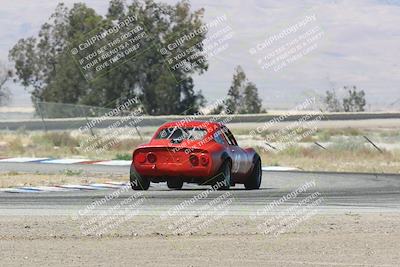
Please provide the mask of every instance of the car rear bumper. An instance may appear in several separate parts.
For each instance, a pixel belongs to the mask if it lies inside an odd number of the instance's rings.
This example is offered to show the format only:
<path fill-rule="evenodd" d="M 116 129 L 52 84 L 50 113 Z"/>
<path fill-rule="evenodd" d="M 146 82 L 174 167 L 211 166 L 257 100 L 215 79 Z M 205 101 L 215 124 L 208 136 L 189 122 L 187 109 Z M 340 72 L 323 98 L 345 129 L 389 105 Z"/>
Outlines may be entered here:
<path fill-rule="evenodd" d="M 135 165 L 135 169 L 140 175 L 152 177 L 164 177 L 167 181 L 168 177 L 179 177 L 183 178 L 196 177 L 200 178 L 201 176 L 206 178 L 210 176 L 210 168 L 202 166 L 187 166 L 187 164 L 171 163 L 158 163 L 152 164 Z"/>

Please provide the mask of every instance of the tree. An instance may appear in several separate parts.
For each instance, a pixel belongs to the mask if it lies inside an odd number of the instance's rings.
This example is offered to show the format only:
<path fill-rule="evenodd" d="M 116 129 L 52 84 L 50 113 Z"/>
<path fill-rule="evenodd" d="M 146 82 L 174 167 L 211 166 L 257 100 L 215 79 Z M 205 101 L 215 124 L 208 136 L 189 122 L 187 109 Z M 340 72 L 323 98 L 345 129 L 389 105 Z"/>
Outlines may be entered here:
<path fill-rule="evenodd" d="M 106 107 L 113 107 L 133 97 L 138 97 L 142 102 L 148 114 L 164 114 L 195 113 L 204 103 L 204 98 L 200 92 L 195 92 L 192 78 L 193 74 L 201 74 L 208 69 L 207 59 L 201 60 L 189 71 L 175 70 L 171 76 L 171 71 L 165 65 L 165 58 L 158 50 L 158 46 L 154 45 L 133 59 L 122 64 L 89 83 L 84 78 L 70 53 L 69 48 L 84 41 L 88 33 L 94 30 L 106 29 L 129 17 L 136 16 L 139 24 L 144 26 L 153 43 L 163 47 L 184 35 L 196 31 L 203 26 L 203 9 L 191 12 L 189 2 L 181 1 L 174 5 L 157 3 L 152 0 L 134 1 L 129 6 L 122 0 L 110 0 L 108 12 L 105 17 L 99 15 L 92 9 L 81 3 L 75 5 L 69 10 L 64 4 L 59 4 L 47 23 L 43 24 L 38 36 L 20 40 L 10 51 L 9 55 L 11 60 L 15 62 L 16 73 L 19 81 L 25 86 L 33 87 L 32 100 L 37 101 L 43 101 L 82 104 Z M 198 43 L 196 50 L 202 51 L 202 42 L 205 38 L 205 32 L 185 42 L 179 47 L 179 51 L 184 51 Z"/>
<path fill-rule="evenodd" d="M 241 66 L 237 66 L 234 73 L 232 83 L 228 91 L 228 96 L 225 102 L 225 107 L 229 112 L 226 113 L 237 113 L 244 114 L 266 112 L 262 108 L 262 99 L 259 98 L 258 94 L 258 90 L 255 84 L 248 81 L 244 72 Z M 218 110 L 212 111 L 217 112 Z"/>
<path fill-rule="evenodd" d="M 364 90 L 358 91 L 356 86 L 353 86 L 351 90 L 346 86 L 342 87 L 349 95 L 340 99 L 336 95 L 334 90 L 330 91 L 326 91 L 325 102 L 327 106 L 328 111 L 333 112 L 338 112 L 342 111 L 349 112 L 360 112 L 364 111 L 364 108 L 366 104 L 365 95 Z"/>
<path fill-rule="evenodd" d="M 227 110 L 225 110 L 225 105 L 221 104 L 218 104 L 217 106 L 210 110 L 209 114 L 213 115 L 217 115 L 223 113 L 223 112 Z"/>
<path fill-rule="evenodd" d="M 121 0 L 111 0 L 109 4 L 108 12 L 106 16 L 110 19 L 119 19 L 123 16 L 125 12 L 125 8 L 126 4 L 125 1 Z"/>
<path fill-rule="evenodd" d="M 262 112 L 262 101 L 259 97 L 258 94 L 258 90 L 255 84 L 250 82 L 245 87 L 243 100 L 242 111 L 241 113 L 244 113 L 253 114 Z"/>
<path fill-rule="evenodd" d="M 12 77 L 12 71 L 7 68 L 4 64 L 0 63 L 0 106 L 7 104 L 10 99 L 10 93 L 7 87 L 6 86 L 7 81 L 9 81 Z"/>
<path fill-rule="evenodd" d="M 326 93 L 325 102 L 327 106 L 327 110 L 331 112 L 338 112 L 342 111 L 341 103 L 340 102 L 334 90 L 330 91 L 326 91 Z"/>
<path fill-rule="evenodd" d="M 247 79 L 245 74 L 241 66 L 237 66 L 235 69 L 233 77 L 232 84 L 229 89 L 228 92 L 226 102 L 225 100 L 226 109 L 231 111 L 231 113 L 239 113 L 242 101 L 242 94 L 245 86 L 246 80 Z"/>
<path fill-rule="evenodd" d="M 364 111 L 364 108 L 366 104 L 365 96 L 365 92 L 363 90 L 359 91 L 357 91 L 357 87 L 355 86 L 354 85 L 352 89 L 348 89 L 345 85 L 344 89 L 346 89 L 349 95 L 348 97 L 343 99 L 343 107 L 345 112 L 360 112 Z"/>

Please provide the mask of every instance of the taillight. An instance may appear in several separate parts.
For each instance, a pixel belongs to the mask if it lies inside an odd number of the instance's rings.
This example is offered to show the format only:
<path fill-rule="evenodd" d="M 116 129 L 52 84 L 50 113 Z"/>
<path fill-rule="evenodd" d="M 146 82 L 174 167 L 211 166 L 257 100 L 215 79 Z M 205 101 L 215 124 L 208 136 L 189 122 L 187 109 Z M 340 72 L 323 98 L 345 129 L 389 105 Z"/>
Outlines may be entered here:
<path fill-rule="evenodd" d="M 147 159 L 149 163 L 155 163 L 157 159 L 156 155 L 153 153 L 148 153 L 147 155 Z"/>
<path fill-rule="evenodd" d="M 137 162 L 142 163 L 144 163 L 146 160 L 146 158 L 144 154 L 140 153 L 135 157 L 135 158 Z"/>
<path fill-rule="evenodd" d="M 207 155 L 201 155 L 200 157 L 200 161 L 201 165 L 205 166 L 208 165 L 209 161 L 209 159 Z"/>
<path fill-rule="evenodd" d="M 193 154 L 189 156 L 189 160 L 193 166 L 197 166 L 199 163 L 199 158 L 195 155 Z"/>

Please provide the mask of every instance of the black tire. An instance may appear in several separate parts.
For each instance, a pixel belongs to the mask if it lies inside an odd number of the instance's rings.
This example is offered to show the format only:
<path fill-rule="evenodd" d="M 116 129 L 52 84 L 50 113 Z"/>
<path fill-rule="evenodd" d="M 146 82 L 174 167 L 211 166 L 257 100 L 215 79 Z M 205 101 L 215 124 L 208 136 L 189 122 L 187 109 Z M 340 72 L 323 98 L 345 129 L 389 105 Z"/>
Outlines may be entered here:
<path fill-rule="evenodd" d="M 231 182 L 231 163 L 229 160 L 225 160 L 223 164 L 221 166 L 218 172 L 216 181 L 217 182 L 213 184 L 215 185 L 222 182 L 224 184 L 219 186 L 218 186 L 217 190 L 229 190 Z"/>
<path fill-rule="evenodd" d="M 142 176 L 138 173 L 137 172 L 133 166 L 131 166 L 130 175 L 130 183 L 133 190 L 148 190 L 148 189 L 150 185 L 150 180 L 146 177 Z"/>
<path fill-rule="evenodd" d="M 168 180 L 167 181 L 167 185 L 169 189 L 173 189 L 177 190 L 182 189 L 183 185 L 183 181 L 180 180 L 170 179 Z"/>
<path fill-rule="evenodd" d="M 253 169 L 250 175 L 247 179 L 247 180 L 244 184 L 245 188 L 248 190 L 250 190 L 259 189 L 261 184 L 262 176 L 261 160 L 257 153 L 255 157 Z"/>

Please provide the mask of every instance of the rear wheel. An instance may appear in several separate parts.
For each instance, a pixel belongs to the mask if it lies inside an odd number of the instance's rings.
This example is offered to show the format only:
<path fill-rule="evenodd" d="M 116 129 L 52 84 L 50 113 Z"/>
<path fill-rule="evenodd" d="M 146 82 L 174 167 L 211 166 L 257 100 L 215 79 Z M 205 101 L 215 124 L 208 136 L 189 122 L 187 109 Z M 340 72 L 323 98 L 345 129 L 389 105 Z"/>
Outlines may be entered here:
<path fill-rule="evenodd" d="M 262 176 L 261 160 L 259 156 L 257 154 L 256 156 L 252 172 L 251 173 L 244 184 L 245 188 L 248 190 L 259 189 L 261 184 Z"/>
<path fill-rule="evenodd" d="M 130 175 L 130 180 L 131 186 L 133 190 L 148 190 L 148 189 L 150 185 L 150 179 L 147 177 L 141 175 L 137 172 L 133 166 L 131 166 Z"/>
<path fill-rule="evenodd" d="M 169 189 L 181 189 L 183 186 L 183 181 L 179 180 L 169 179 L 171 180 L 167 180 L 167 185 Z"/>
<path fill-rule="evenodd" d="M 217 190 L 227 190 L 230 188 L 231 180 L 231 162 L 228 160 L 226 160 L 222 165 L 219 171 L 218 172 L 216 182 L 213 186 L 217 186 Z"/>

